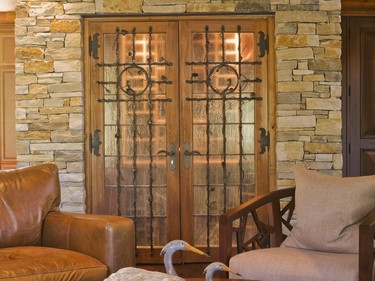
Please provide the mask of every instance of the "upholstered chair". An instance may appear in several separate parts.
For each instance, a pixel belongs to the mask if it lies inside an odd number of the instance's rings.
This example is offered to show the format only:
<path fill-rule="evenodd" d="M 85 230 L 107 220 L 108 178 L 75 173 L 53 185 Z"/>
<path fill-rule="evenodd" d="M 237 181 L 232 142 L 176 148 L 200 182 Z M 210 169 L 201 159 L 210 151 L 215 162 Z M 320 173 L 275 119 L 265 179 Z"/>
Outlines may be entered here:
<path fill-rule="evenodd" d="M 300 167 L 296 167 L 295 172 L 296 187 L 277 190 L 257 197 L 230 210 L 220 217 L 220 260 L 241 274 L 243 279 L 271 281 L 374 281 L 374 260 L 375 250 L 374 246 L 375 222 L 375 176 L 350 177 L 342 178 L 313 171 Z"/>
<path fill-rule="evenodd" d="M 128 266 L 135 266 L 135 257 L 134 226 L 132 220 L 124 217 L 63 212 L 59 210 L 60 204 L 60 193 L 59 172 L 57 166 L 53 164 L 40 164 L 35 166 L 7 171 L 0 171 L 0 280 L 35 281 L 49 280 L 70 281 L 102 281 L 111 273 Z"/>

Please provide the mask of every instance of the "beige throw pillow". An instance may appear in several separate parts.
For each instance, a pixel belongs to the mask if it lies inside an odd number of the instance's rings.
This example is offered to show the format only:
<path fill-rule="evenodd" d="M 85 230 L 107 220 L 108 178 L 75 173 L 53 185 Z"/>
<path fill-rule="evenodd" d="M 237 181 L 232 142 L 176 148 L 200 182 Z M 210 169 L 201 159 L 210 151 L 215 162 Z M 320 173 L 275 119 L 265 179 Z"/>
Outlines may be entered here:
<path fill-rule="evenodd" d="M 322 251 L 344 253 L 358 253 L 359 241 L 359 225 L 361 220 L 375 208 L 375 176 L 350 177 L 344 178 L 328 175 L 314 171 L 308 170 L 302 167 L 296 167 L 294 172 L 296 184 L 296 224 L 290 234 L 282 244 L 282 246 Z"/>

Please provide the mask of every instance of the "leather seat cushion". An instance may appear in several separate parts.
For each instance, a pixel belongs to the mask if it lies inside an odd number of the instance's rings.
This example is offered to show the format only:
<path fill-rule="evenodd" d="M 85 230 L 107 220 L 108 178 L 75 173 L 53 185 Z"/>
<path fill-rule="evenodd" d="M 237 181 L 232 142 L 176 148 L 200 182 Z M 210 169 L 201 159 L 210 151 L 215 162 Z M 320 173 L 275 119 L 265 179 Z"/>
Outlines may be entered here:
<path fill-rule="evenodd" d="M 323 252 L 283 247 L 277 247 L 251 251 L 239 254 L 230 259 L 229 267 L 241 274 L 241 278 L 266 281 L 323 281 L 354 281 L 358 280 L 358 254 L 342 254 Z M 231 276 L 234 279 L 239 277 Z"/>
<path fill-rule="evenodd" d="M 62 281 L 67 280 L 95 281 L 104 280 L 108 275 L 108 267 L 94 258 L 80 253 L 67 250 L 46 247 L 28 246 L 20 247 L 0 248 L 0 279 L 13 280 L 19 280 L 38 281 L 47 280 L 51 281 L 56 280 Z"/>

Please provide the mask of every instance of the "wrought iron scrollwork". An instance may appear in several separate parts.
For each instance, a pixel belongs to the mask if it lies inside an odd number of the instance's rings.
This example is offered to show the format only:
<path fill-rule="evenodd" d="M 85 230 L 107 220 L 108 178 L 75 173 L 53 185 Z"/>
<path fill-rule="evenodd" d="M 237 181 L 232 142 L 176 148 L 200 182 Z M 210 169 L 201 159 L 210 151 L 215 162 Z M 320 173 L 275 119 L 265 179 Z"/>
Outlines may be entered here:
<path fill-rule="evenodd" d="M 223 24 L 220 31 L 221 45 L 220 54 L 216 55 L 222 59 L 209 59 L 216 56 L 211 54 L 212 50 L 209 27 L 207 25 L 204 32 L 205 40 L 205 45 L 204 54 L 205 60 L 201 61 L 191 61 L 186 63 L 187 66 L 191 66 L 193 70 L 191 78 L 184 81 L 188 84 L 201 84 L 205 86 L 205 95 L 186 98 L 187 101 L 205 103 L 206 129 L 206 195 L 206 209 L 207 251 L 208 255 L 210 251 L 210 217 L 212 205 L 211 196 L 213 189 L 210 182 L 211 174 L 211 154 L 210 149 L 212 121 L 210 118 L 210 112 L 211 104 L 217 101 L 221 101 L 222 146 L 221 164 L 223 173 L 223 213 L 227 208 L 227 199 L 228 175 L 227 152 L 228 126 L 227 113 L 232 101 L 237 101 L 239 116 L 239 170 L 240 180 L 239 178 L 240 201 L 242 204 L 242 192 L 244 184 L 244 160 L 245 154 L 243 144 L 244 133 L 243 118 L 243 110 L 245 102 L 263 99 L 257 96 L 255 92 L 245 91 L 249 83 L 261 83 L 262 79 L 258 77 L 248 77 L 250 73 L 254 73 L 251 68 L 261 64 L 261 61 L 251 61 L 243 59 L 242 54 L 243 50 L 241 25 L 237 25 L 237 30 L 235 38 L 236 42 L 238 55 L 236 59 L 230 60 L 226 53 L 226 32 L 225 27 Z M 194 66 L 200 66 L 205 69 L 201 74 L 194 72 Z M 190 167 L 190 157 L 185 157 L 185 168 Z M 190 156 L 194 154 L 189 150 L 185 150 L 185 156 Z"/>
<path fill-rule="evenodd" d="M 150 255 L 154 255 L 154 231 L 153 227 L 155 216 L 153 212 L 154 206 L 154 197 L 153 190 L 154 174 L 153 170 L 155 166 L 153 146 L 154 138 L 153 127 L 155 126 L 153 109 L 156 102 L 161 103 L 171 102 L 171 98 L 157 98 L 153 93 L 152 87 L 155 85 L 168 84 L 173 84 L 164 74 L 155 79 L 153 73 L 155 67 L 162 66 L 172 66 L 173 64 L 162 58 L 158 61 L 153 60 L 152 55 L 153 29 L 149 27 L 148 33 L 145 37 L 148 41 L 145 52 L 146 60 L 139 62 L 137 60 L 136 37 L 138 35 L 135 28 L 128 30 L 116 28 L 116 38 L 114 44 L 114 48 L 116 52 L 116 60 L 109 62 L 105 61 L 95 64 L 99 67 L 109 70 L 115 74 L 113 80 L 96 81 L 96 84 L 104 88 L 104 93 L 115 96 L 110 98 L 103 98 L 96 100 L 100 103 L 115 103 L 117 115 L 116 120 L 116 132 L 114 136 L 116 139 L 117 157 L 117 177 L 116 181 L 117 187 L 117 205 L 118 215 L 122 216 L 120 207 L 122 173 L 120 164 L 122 160 L 121 147 L 123 140 L 121 132 L 122 122 L 121 115 L 122 107 L 119 105 L 123 103 L 129 104 L 129 112 L 132 116 L 130 125 L 131 131 L 130 135 L 133 147 L 132 160 L 132 185 L 134 197 L 133 200 L 133 219 L 135 223 L 135 231 L 137 234 L 137 216 L 138 212 L 137 199 L 137 187 L 138 171 L 137 167 L 138 139 L 139 127 L 146 126 L 148 131 L 148 155 L 149 159 L 148 172 L 148 182 L 149 226 Z M 140 106 L 145 109 L 146 123 L 141 123 L 137 114 L 137 108 Z M 166 153 L 171 159 L 169 168 L 173 169 L 174 161 L 174 152 L 160 151 L 158 153 Z M 123 37 L 129 37 L 130 45 L 125 49 L 121 44 Z M 129 56 L 127 60 L 120 59 L 125 55 Z M 136 236 L 135 243 L 138 244 Z M 95 54 L 95 48 L 92 52 Z"/>

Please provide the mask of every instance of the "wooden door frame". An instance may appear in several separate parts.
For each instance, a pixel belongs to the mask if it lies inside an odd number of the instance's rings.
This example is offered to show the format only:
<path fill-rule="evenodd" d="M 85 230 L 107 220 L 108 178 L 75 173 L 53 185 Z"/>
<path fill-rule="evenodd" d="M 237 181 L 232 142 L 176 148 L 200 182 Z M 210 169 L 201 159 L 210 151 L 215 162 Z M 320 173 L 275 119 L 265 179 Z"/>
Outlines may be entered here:
<path fill-rule="evenodd" d="M 262 68 L 263 74 L 267 74 L 268 80 L 263 82 L 262 91 L 267 91 L 266 98 L 262 102 L 266 103 L 268 110 L 268 114 L 264 117 L 269 131 L 270 141 L 268 152 L 262 161 L 266 168 L 267 166 L 269 171 L 262 171 L 262 175 L 266 183 L 259 188 L 258 193 L 262 193 L 276 189 L 276 154 L 275 149 L 276 137 L 275 133 L 276 129 L 276 121 L 275 113 L 276 109 L 275 78 L 275 65 L 274 42 L 274 17 L 269 15 L 247 15 L 218 15 L 213 19 L 218 20 L 222 19 L 229 20 L 240 19 L 247 20 L 263 19 L 267 34 L 269 41 L 269 48 L 266 56 L 269 57 L 264 61 L 268 64 Z M 85 94 L 85 124 L 90 125 L 85 127 L 85 159 L 86 187 L 86 211 L 90 213 L 93 212 L 92 199 L 93 195 L 91 190 L 93 174 L 97 171 L 92 171 L 93 161 L 90 151 L 89 136 L 92 129 L 91 123 L 92 119 L 90 111 L 91 106 L 90 95 Z M 90 23 L 99 18 L 96 17 L 89 17 L 84 19 L 84 45 L 85 65 L 90 66 L 89 43 L 88 39 Z M 170 15 L 166 15 L 148 17 L 142 16 L 130 17 L 126 20 L 133 21 L 165 21 L 170 20 Z M 184 15 L 176 15 L 177 20 L 195 20 L 193 19 L 202 20 L 213 17 L 210 16 Z M 110 17 L 106 18 L 100 17 L 100 22 L 114 22 L 118 17 Z M 257 141 L 259 137 L 259 132 L 255 132 L 256 137 L 254 143 L 256 154 L 259 150 Z M 85 79 L 85 89 L 88 94 L 91 87 L 89 79 Z M 89 77 L 89 67 L 85 67 L 85 77 Z M 154 259 L 150 257 L 150 262 Z M 155 256 L 158 256 L 156 251 Z"/>
<path fill-rule="evenodd" d="M 362 14 L 368 15 L 374 12 L 370 10 L 366 13 L 361 14 L 362 16 L 358 16 L 357 11 L 351 13 L 355 16 L 343 16 L 341 24 L 342 30 L 342 142 L 343 164 L 343 176 L 359 176 L 358 171 L 353 175 L 353 170 L 349 167 L 353 166 L 359 168 L 361 165 L 361 158 L 359 154 L 350 152 L 356 148 L 351 144 L 359 142 L 356 139 L 352 141 L 353 131 L 357 130 L 361 130 L 359 126 L 352 124 L 353 118 L 350 117 L 351 109 L 354 106 L 360 107 L 360 102 L 350 102 L 350 96 L 354 97 L 358 90 L 353 87 L 356 85 L 351 85 L 352 81 L 361 81 L 360 71 L 352 70 L 351 54 L 353 51 L 353 42 L 349 39 L 354 36 L 350 36 L 351 30 L 351 25 L 350 27 L 351 20 L 374 19 L 374 16 L 364 16 Z M 357 67 L 361 69 L 360 60 L 358 63 Z M 358 131 L 355 135 L 361 135 Z M 357 111 L 359 112 L 359 107 Z"/>

